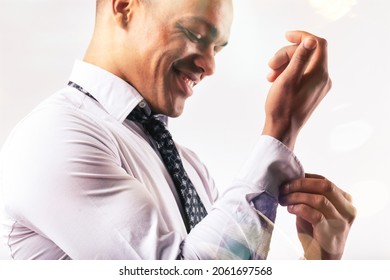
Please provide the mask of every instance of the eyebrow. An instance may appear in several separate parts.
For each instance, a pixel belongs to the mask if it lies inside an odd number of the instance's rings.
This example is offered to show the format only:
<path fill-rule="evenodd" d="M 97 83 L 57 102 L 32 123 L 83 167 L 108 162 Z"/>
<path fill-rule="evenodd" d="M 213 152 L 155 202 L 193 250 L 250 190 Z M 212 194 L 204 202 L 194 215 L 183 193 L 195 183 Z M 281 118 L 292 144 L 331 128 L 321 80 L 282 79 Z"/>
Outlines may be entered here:
<path fill-rule="evenodd" d="M 200 23 L 205 25 L 209 31 L 210 34 L 212 38 L 217 38 L 220 33 L 216 26 L 215 26 L 205 19 L 200 17 L 192 16 L 194 17 L 188 17 L 181 20 L 179 21 L 183 23 L 189 22 L 196 23 Z M 220 47 L 224 47 L 228 45 L 228 41 L 227 41 L 220 45 Z"/>

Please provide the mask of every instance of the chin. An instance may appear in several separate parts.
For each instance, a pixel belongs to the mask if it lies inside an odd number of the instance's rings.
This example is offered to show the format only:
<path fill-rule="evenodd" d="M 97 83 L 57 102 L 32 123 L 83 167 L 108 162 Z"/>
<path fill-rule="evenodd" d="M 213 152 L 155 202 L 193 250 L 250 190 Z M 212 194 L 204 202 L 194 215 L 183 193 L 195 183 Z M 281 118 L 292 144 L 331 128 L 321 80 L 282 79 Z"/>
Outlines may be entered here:
<path fill-rule="evenodd" d="M 176 118 L 182 115 L 184 109 L 184 105 L 181 106 L 175 107 L 174 107 L 166 114 L 167 116 L 172 118 Z"/>
<path fill-rule="evenodd" d="M 176 118 L 182 115 L 183 111 L 183 109 L 179 110 L 175 109 L 176 110 L 172 110 L 166 113 L 165 115 L 171 118 Z"/>
<path fill-rule="evenodd" d="M 177 98 L 172 98 L 169 100 L 165 100 L 165 102 L 161 104 L 156 104 L 156 105 L 154 109 L 153 106 L 151 106 L 153 111 L 156 113 L 162 114 L 172 118 L 176 118 L 182 115 L 183 111 L 184 111 L 185 103 L 186 99 L 185 98 L 175 97 Z"/>

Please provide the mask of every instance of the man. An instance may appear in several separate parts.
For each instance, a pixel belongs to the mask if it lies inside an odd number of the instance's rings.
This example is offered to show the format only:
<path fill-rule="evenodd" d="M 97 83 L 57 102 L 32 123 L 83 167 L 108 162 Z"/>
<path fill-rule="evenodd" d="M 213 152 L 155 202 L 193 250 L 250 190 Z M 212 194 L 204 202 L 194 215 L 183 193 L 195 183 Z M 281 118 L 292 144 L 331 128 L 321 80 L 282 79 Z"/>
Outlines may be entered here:
<path fill-rule="evenodd" d="M 173 143 L 163 123 L 170 117 L 178 117 L 182 113 L 186 99 L 192 95 L 194 86 L 214 72 L 214 56 L 227 45 L 232 19 L 232 0 L 99 0 L 97 4 L 96 28 L 83 62 L 76 62 L 68 86 L 45 101 L 18 125 L 3 148 L 1 159 L 1 183 L 3 187 L 6 239 L 11 256 L 16 259 L 266 259 L 278 201 L 297 217 L 297 229 L 307 258 L 340 259 L 355 215 L 350 196 L 321 176 L 304 174 L 301 166 L 292 151 L 299 131 L 331 86 L 327 72 L 326 41 L 305 32 L 288 32 L 287 39 L 294 44 L 278 51 L 270 63 L 272 71 L 268 79 L 273 83 L 266 104 L 266 119 L 263 132 L 252 154 L 228 190 L 219 194 L 206 168 L 192 151 Z"/>

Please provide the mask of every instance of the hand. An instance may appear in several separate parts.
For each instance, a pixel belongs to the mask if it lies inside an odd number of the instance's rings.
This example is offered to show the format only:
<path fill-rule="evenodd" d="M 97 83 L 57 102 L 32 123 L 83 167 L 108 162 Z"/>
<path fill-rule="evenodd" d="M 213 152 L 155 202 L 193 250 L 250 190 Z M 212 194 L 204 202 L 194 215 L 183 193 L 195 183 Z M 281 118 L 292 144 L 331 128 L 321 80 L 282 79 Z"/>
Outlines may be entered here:
<path fill-rule="evenodd" d="M 270 61 L 271 72 L 268 77 L 268 80 L 273 83 L 269 91 L 265 107 L 266 119 L 263 134 L 272 136 L 279 140 L 291 149 L 293 149 L 297 137 L 300 130 L 315 109 L 331 87 L 331 81 L 328 75 L 327 56 L 327 44 L 326 40 L 302 31 L 291 31 L 286 34 L 286 38 L 294 44 L 280 49 Z"/>
<path fill-rule="evenodd" d="M 306 259 L 341 259 L 344 249 L 349 231 L 356 216 L 356 209 L 352 204 L 352 200 L 351 196 L 323 177 L 318 175 L 306 174 L 306 178 L 295 180 L 282 187 L 280 191 L 280 204 L 287 207 L 289 213 L 296 215 L 296 225 L 300 241 L 303 247 Z"/>

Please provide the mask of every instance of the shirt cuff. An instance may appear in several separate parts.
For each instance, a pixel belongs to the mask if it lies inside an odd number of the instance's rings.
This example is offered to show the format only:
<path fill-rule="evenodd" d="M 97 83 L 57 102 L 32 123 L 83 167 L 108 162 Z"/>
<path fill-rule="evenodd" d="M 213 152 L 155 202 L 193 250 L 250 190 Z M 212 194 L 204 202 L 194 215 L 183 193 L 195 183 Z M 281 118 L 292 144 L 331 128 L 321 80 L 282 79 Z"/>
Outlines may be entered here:
<path fill-rule="evenodd" d="M 257 210 L 265 216 L 271 221 L 275 223 L 276 216 L 278 204 L 278 200 L 271 196 L 265 192 L 264 192 L 253 199 L 253 204 L 256 210 Z"/>
<path fill-rule="evenodd" d="M 236 177 L 235 182 L 239 184 L 248 186 L 254 192 L 247 194 L 248 202 L 252 202 L 260 194 L 265 192 L 278 202 L 279 188 L 285 183 L 295 179 L 304 177 L 304 171 L 300 162 L 290 149 L 281 142 L 270 136 L 262 135 L 256 144 L 252 153 L 241 169 Z M 255 205 L 256 209 L 259 207 Z"/>

